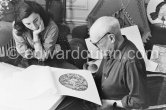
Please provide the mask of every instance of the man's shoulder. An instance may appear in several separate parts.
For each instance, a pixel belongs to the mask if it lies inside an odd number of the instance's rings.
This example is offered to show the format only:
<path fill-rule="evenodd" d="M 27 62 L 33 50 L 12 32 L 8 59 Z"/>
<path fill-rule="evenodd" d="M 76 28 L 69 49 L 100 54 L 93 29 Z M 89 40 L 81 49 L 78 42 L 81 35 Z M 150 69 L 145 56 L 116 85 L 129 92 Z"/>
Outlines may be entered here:
<path fill-rule="evenodd" d="M 124 48 L 123 51 L 122 60 L 127 61 L 128 60 L 132 61 L 136 60 L 143 59 L 143 58 L 140 52 L 137 48 L 133 43 L 129 42 Z"/>

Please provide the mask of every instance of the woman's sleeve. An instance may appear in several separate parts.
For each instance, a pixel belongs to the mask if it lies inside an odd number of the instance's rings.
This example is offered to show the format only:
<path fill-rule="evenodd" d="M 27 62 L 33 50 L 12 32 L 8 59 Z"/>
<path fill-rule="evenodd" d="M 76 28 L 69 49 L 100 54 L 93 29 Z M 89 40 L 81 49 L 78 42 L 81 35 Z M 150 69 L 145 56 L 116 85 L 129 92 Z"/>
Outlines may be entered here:
<path fill-rule="evenodd" d="M 147 106 L 147 96 L 146 91 L 147 93 L 146 86 L 146 72 L 145 65 L 143 60 L 139 60 L 137 61 L 127 61 L 126 66 L 126 75 L 124 76 L 126 80 L 125 82 L 126 82 L 127 87 L 128 87 L 130 92 L 129 93 L 127 96 L 123 97 L 122 101 L 122 105 L 126 108 L 130 109 L 133 108 L 137 109 L 146 108 Z"/>
<path fill-rule="evenodd" d="M 45 34 L 44 38 L 43 47 L 46 53 L 47 51 L 47 53 L 51 52 L 55 49 L 56 43 L 58 36 L 58 32 L 59 32 L 58 28 L 56 24 L 51 24 L 53 25 L 49 26 Z"/>
<path fill-rule="evenodd" d="M 16 45 L 16 49 L 19 54 L 23 57 L 26 58 L 25 53 L 27 51 L 33 51 L 29 48 L 28 47 L 25 41 L 22 37 L 17 35 L 17 30 L 15 29 L 13 29 L 12 34 L 13 32 L 13 37 L 15 41 Z"/>

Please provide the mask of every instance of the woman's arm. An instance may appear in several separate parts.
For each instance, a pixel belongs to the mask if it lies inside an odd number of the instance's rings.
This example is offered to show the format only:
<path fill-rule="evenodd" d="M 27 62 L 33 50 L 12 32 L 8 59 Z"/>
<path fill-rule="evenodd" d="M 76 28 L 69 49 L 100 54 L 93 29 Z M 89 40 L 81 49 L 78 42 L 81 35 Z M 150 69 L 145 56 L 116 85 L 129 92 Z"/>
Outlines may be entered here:
<path fill-rule="evenodd" d="M 44 26 L 40 25 L 39 29 L 34 31 L 33 32 L 33 39 L 35 51 L 34 54 L 35 52 L 35 57 L 38 59 L 43 60 L 43 61 L 48 58 L 48 55 L 51 54 L 52 51 L 55 50 L 56 46 L 56 42 L 58 37 L 58 29 L 57 25 L 53 22 L 51 22 L 48 26 L 44 28 Z M 45 31 L 44 34 L 45 32 L 44 36 L 39 36 L 39 33 L 44 30 Z M 43 37 L 43 40 L 44 40 L 42 44 L 41 45 L 41 40 L 42 38 L 39 37 Z"/>
<path fill-rule="evenodd" d="M 58 26 L 52 21 L 51 21 L 49 26 L 47 27 L 44 37 L 43 47 L 45 54 L 46 57 L 48 57 L 48 55 L 57 54 L 60 49 L 61 51 L 61 49 L 60 45 L 56 44 L 58 36 L 59 30 L 58 31 Z"/>
<path fill-rule="evenodd" d="M 29 48 L 28 47 L 26 42 L 22 36 L 18 36 L 17 34 L 17 30 L 13 28 L 12 32 L 14 40 L 15 40 L 16 45 L 16 49 L 19 54 L 24 58 L 29 59 L 33 58 L 33 50 Z"/>

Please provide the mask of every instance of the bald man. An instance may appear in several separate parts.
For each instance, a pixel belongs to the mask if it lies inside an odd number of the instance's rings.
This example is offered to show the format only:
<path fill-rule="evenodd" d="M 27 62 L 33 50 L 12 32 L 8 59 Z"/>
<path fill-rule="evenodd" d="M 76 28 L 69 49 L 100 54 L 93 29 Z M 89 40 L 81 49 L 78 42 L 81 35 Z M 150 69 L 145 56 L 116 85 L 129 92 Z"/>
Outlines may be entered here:
<path fill-rule="evenodd" d="M 107 16 L 103 16 L 95 21 L 93 25 L 91 27 L 89 31 L 90 37 L 91 42 L 100 50 L 103 52 L 104 56 L 102 62 L 98 71 L 95 75 L 95 79 L 103 105 L 97 109 L 102 110 L 108 110 L 135 109 L 139 109 L 146 108 L 147 106 L 146 82 L 146 70 L 144 61 L 140 53 L 134 44 L 128 40 L 125 36 L 121 35 L 120 26 L 120 25 L 117 19 L 113 17 Z"/>

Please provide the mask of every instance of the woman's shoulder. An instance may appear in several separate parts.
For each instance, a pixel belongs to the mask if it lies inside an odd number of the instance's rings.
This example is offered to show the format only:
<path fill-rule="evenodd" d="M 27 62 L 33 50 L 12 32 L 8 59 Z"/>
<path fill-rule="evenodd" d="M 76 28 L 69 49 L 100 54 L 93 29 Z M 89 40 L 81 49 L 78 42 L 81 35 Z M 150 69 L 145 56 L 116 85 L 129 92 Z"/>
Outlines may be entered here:
<path fill-rule="evenodd" d="M 53 29 L 51 28 L 58 29 L 58 27 L 56 23 L 51 19 L 49 22 L 49 23 L 47 27 Z"/>
<path fill-rule="evenodd" d="M 59 30 L 57 24 L 52 20 L 50 20 L 48 24 L 45 28 L 44 33 L 49 34 L 56 33 L 54 32 L 59 32 Z"/>

